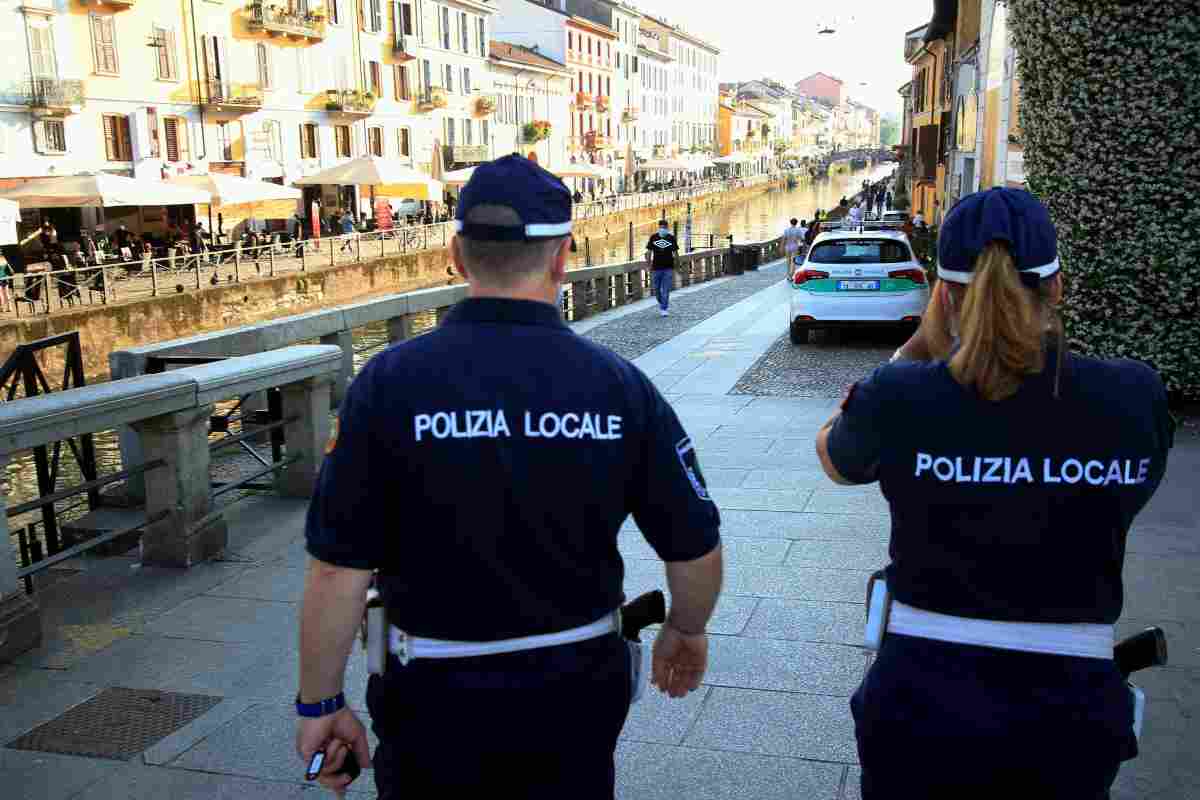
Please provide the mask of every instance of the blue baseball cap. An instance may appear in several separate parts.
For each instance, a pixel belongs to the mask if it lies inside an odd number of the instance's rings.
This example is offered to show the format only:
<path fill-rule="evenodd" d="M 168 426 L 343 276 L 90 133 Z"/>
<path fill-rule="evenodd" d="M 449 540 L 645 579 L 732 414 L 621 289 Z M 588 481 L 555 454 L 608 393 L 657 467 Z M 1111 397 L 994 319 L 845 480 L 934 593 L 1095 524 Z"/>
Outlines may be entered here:
<path fill-rule="evenodd" d="M 993 241 L 1006 242 L 1023 283 L 1035 289 L 1042 279 L 1051 277 L 1059 271 L 1056 230 L 1044 205 L 1027 190 L 998 187 L 965 196 L 950 210 L 942 224 L 938 238 L 939 278 L 959 284 L 970 284 L 977 256 Z"/>
<path fill-rule="evenodd" d="M 462 189 L 456 209 L 455 227 L 459 235 L 469 239 L 493 241 L 518 241 L 568 236 L 572 229 L 572 203 L 571 194 L 561 179 L 526 158 L 514 154 L 477 166 L 471 178 Z M 472 223 L 467 221 L 472 209 L 483 205 L 509 207 L 519 216 L 522 224 L 509 226 Z"/>

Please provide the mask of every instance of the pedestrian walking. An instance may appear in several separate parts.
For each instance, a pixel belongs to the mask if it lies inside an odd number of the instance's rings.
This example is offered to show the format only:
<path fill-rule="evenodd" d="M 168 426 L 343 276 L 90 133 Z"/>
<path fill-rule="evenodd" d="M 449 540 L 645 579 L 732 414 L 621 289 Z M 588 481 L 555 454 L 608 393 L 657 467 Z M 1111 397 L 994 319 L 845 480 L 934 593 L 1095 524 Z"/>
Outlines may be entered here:
<path fill-rule="evenodd" d="M 786 228 L 783 234 L 783 242 L 788 264 L 793 264 L 802 244 L 805 232 L 800 226 L 796 218 L 790 219 L 790 226 Z"/>
<path fill-rule="evenodd" d="M 353 250 L 354 242 L 354 234 L 356 233 L 355 220 L 349 209 L 345 209 L 339 220 L 340 227 L 343 237 L 343 242 L 340 251 L 342 253 Z"/>
<path fill-rule="evenodd" d="M 1053 225 L 1045 207 L 1028 192 L 999 188 L 966 196 L 949 212 L 939 235 L 939 285 L 916 336 L 888 364 L 851 388 L 839 411 L 817 436 L 823 470 L 838 484 L 878 483 L 892 501 L 891 562 L 869 590 L 879 603 L 868 622 L 878 653 L 850 704 L 856 727 L 863 799 L 1026 796 L 1077 800 L 1105 798 L 1122 762 L 1137 755 L 1133 697 L 1113 659 L 1114 625 L 1122 612 L 1122 569 L 1127 533 L 1163 478 L 1174 428 L 1162 379 L 1145 363 L 1082 357 L 1068 352 L 1057 311 L 1064 294 Z M 937 408 L 928 425 L 911 426 L 915 414 Z"/>
<path fill-rule="evenodd" d="M 879 218 L 882 219 L 885 203 L 885 196 L 881 190 L 876 196 L 876 212 Z"/>
<path fill-rule="evenodd" d="M 348 753 L 373 770 L 378 796 L 384 800 L 433 797 L 612 800 L 614 793 L 614 749 L 631 703 L 641 691 L 631 650 L 616 632 L 624 569 L 617 549 L 618 531 L 630 513 L 664 565 L 672 606 L 653 646 L 654 685 L 675 699 L 699 688 L 707 663 L 706 627 L 717 598 L 722 572 L 718 512 L 709 495 L 691 440 L 654 384 L 629 362 L 569 330 L 553 300 L 565 279 L 572 216 L 570 194 L 561 180 L 524 158 L 509 156 L 479 166 L 462 191 L 450 253 L 469 293 L 434 331 L 388 349 L 370 360 L 350 386 L 318 477 L 305 528 L 310 563 L 302 605 L 297 750 L 305 765 L 323 751 L 321 783 L 344 791 L 348 776 L 339 775 Z M 381 595 L 390 651 L 384 672 L 370 676 L 366 701 L 379 746 L 369 755 L 366 731 L 342 693 L 347 656 L 354 647 L 373 570 Z"/>
<path fill-rule="evenodd" d="M 6 257 L 0 254 L 0 311 L 9 312 L 13 310 L 13 297 L 12 293 L 13 271 Z"/>
<path fill-rule="evenodd" d="M 887 209 L 893 209 L 893 196 L 890 190 L 885 193 L 885 204 Z"/>
<path fill-rule="evenodd" d="M 646 262 L 652 266 L 652 284 L 660 309 L 660 315 L 664 317 L 669 316 L 669 304 L 670 294 L 673 287 L 676 255 L 679 251 L 679 246 L 674 235 L 670 231 L 667 220 L 659 220 L 657 231 L 648 240 L 646 248 Z"/>

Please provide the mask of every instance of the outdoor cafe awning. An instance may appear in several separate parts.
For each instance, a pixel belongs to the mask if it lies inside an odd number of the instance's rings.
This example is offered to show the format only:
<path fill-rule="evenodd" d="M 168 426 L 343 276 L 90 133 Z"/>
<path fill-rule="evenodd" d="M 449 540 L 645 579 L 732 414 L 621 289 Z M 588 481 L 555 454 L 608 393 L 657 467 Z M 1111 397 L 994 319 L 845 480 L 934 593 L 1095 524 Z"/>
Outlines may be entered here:
<path fill-rule="evenodd" d="M 90 175 L 60 176 L 34 179 L 16 187 L 0 191 L 0 198 L 18 202 L 24 208 L 60 208 L 189 205 L 210 203 L 211 194 L 203 189 L 176 185 L 156 180 L 136 179 L 102 173 Z"/>
<path fill-rule="evenodd" d="M 211 174 L 199 176 L 179 176 L 168 179 L 168 183 L 182 187 L 188 187 L 208 192 L 211 196 L 211 204 L 216 207 L 256 204 L 274 201 L 293 201 L 302 199 L 303 194 L 301 190 L 268 182 L 221 174 Z"/>
<path fill-rule="evenodd" d="M 448 185 L 459 186 L 464 185 L 469 182 L 475 171 L 475 167 L 468 167 L 447 172 L 442 175 L 442 182 Z"/>
<path fill-rule="evenodd" d="M 377 195 L 440 202 L 443 197 L 443 183 L 410 167 L 374 156 L 362 156 L 295 181 L 297 186 L 328 185 L 348 185 L 374 187 Z"/>
<path fill-rule="evenodd" d="M 605 167 L 587 162 L 579 162 L 554 169 L 554 173 L 563 178 L 572 177 L 602 179 L 615 178 L 617 173 Z"/>
<path fill-rule="evenodd" d="M 687 171 L 695 168 L 690 164 L 681 160 L 671 159 L 654 159 L 645 162 L 638 166 L 639 171 L 650 171 L 654 170 L 673 171 Z"/>
<path fill-rule="evenodd" d="M 733 164 L 744 163 L 750 159 L 742 153 L 732 153 L 732 154 L 716 158 L 713 160 L 715 164 Z"/>

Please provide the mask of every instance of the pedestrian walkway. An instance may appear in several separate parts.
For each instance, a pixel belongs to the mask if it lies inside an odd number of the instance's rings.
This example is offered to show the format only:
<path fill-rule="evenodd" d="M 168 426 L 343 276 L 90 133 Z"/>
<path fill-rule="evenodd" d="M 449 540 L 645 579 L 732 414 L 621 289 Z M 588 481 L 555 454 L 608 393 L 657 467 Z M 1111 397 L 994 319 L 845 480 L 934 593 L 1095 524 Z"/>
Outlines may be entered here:
<path fill-rule="evenodd" d="M 650 299 L 579 323 L 578 331 L 605 341 L 624 322 L 659 340 L 652 324 L 689 326 L 636 355 L 636 362 L 671 400 L 697 445 L 704 472 L 722 514 L 727 569 L 724 593 L 711 627 L 711 664 L 702 690 L 675 702 L 653 692 L 632 711 L 618 749 L 618 796 L 624 800 L 857 798 L 859 776 L 848 699 L 870 660 L 862 646 L 864 580 L 887 560 L 888 508 L 876 488 L 834 488 L 821 473 L 811 442 L 818 427 L 832 413 L 840 386 L 799 398 L 730 394 L 785 332 L 788 291 L 778 264 L 752 278 L 766 285 L 745 297 L 736 277 L 675 293 L 672 318 L 659 318 Z M 50 631 L 45 647 L 0 672 L 0 775 L 6 798 L 103 800 L 109 798 L 316 798 L 318 790 L 305 786 L 293 747 L 297 616 L 304 566 L 303 503 L 262 496 L 230 510 L 231 547 L 227 558 L 183 573 L 139 567 L 129 558 L 80 561 L 79 572 L 40 592 Z M 1141 678 L 1150 698 L 1142 756 L 1123 772 L 1115 798 L 1190 798 L 1200 783 L 1200 541 L 1195 488 L 1200 478 L 1200 442 L 1191 437 L 1176 448 L 1166 484 L 1129 539 L 1125 632 L 1160 623 L 1171 637 L 1172 666 Z M 127 761 L 10 749 L 13 739 L 112 687 L 189 693 L 220 699 L 207 711 Z M 666 585 L 662 567 L 630 521 L 620 533 L 629 596 Z M 365 668 L 361 653 L 353 655 L 346 688 L 354 706 L 363 706 Z M 371 796 L 370 772 L 355 789 Z M 108 726 L 119 729 L 129 721 L 116 717 Z"/>

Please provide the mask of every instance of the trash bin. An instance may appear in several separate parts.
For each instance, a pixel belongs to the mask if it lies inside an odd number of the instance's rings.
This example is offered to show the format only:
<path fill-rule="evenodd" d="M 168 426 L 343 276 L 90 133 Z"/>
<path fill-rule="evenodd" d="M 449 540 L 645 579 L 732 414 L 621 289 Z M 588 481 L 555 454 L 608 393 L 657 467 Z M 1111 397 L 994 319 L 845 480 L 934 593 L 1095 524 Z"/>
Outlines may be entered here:
<path fill-rule="evenodd" d="M 759 246 L 751 246 L 744 249 L 744 257 L 743 268 L 746 270 L 757 271 L 760 264 L 761 252 Z"/>
<path fill-rule="evenodd" d="M 728 256 L 728 263 L 727 274 L 740 275 L 744 274 L 744 249 L 731 244 Z"/>

